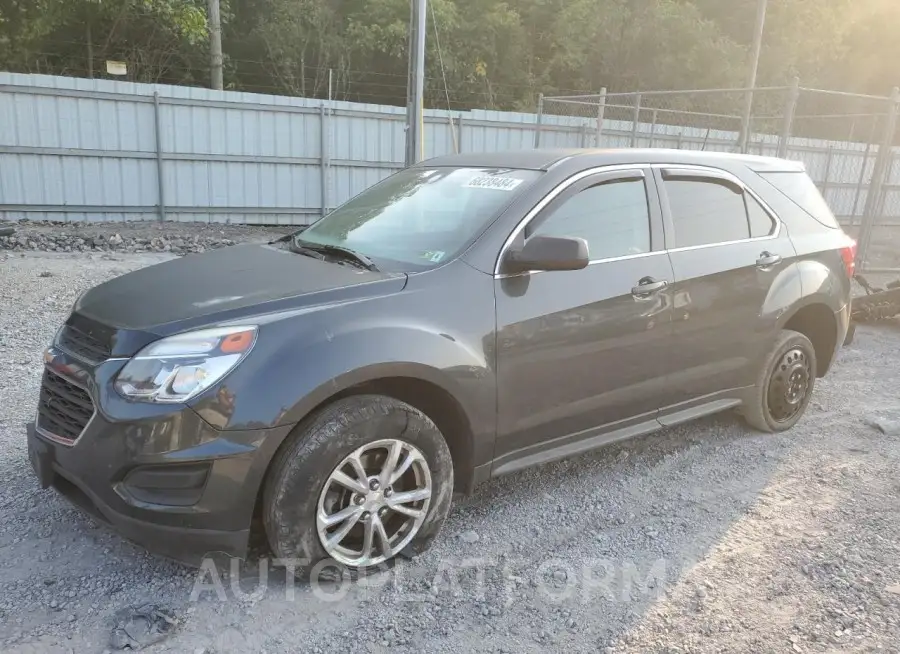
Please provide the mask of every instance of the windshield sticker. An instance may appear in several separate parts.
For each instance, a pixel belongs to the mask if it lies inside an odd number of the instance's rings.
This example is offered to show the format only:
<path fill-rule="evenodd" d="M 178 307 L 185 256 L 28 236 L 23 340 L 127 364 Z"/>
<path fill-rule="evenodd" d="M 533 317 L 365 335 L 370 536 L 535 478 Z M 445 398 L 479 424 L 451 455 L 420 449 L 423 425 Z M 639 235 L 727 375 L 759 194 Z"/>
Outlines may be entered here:
<path fill-rule="evenodd" d="M 434 263 L 438 263 L 443 259 L 445 255 L 445 251 L 427 251 L 422 254 L 423 258 L 428 260 Z"/>
<path fill-rule="evenodd" d="M 465 184 L 465 188 L 481 188 L 508 191 L 513 190 L 524 181 L 520 179 L 482 175 L 473 178 Z"/>

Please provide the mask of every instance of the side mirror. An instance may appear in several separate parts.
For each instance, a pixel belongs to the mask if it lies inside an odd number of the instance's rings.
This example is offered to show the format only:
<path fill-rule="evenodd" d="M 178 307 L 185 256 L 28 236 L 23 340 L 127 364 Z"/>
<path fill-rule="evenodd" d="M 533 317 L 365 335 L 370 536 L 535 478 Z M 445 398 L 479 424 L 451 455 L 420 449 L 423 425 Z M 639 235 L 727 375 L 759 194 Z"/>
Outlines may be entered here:
<path fill-rule="evenodd" d="M 589 264 L 589 254 L 587 242 L 583 238 L 569 237 L 557 237 L 537 235 L 528 239 L 521 250 L 509 252 L 505 263 L 506 271 L 512 273 L 531 271 L 566 271 L 583 269 Z"/>

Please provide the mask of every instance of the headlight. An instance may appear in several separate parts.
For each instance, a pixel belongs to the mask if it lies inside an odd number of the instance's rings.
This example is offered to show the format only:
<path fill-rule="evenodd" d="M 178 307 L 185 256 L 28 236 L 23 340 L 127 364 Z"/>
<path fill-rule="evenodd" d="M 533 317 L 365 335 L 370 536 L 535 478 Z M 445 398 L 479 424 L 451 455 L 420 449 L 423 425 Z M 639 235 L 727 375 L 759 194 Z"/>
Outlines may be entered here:
<path fill-rule="evenodd" d="M 251 350 L 256 340 L 257 326 L 240 326 L 235 327 L 208 329 L 185 333 L 162 339 L 144 348 L 127 363 L 116 379 L 115 388 L 125 398 L 149 402 L 184 402 L 198 394 L 222 378 L 236 366 Z"/>

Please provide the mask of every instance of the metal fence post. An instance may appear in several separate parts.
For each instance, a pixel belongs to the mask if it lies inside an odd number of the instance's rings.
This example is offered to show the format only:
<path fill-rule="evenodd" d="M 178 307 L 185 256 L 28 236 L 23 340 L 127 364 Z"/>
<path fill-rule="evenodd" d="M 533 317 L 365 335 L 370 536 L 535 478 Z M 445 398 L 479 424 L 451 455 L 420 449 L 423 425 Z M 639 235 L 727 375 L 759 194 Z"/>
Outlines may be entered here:
<path fill-rule="evenodd" d="M 542 124 L 544 105 L 544 93 L 539 94 L 534 138 L 534 150 L 540 147 Z"/>
<path fill-rule="evenodd" d="M 156 90 L 153 95 L 154 109 L 155 134 L 156 156 L 158 184 L 158 219 L 165 222 L 166 216 L 165 192 L 161 125 L 161 115 L 160 98 L 159 94 Z"/>
<path fill-rule="evenodd" d="M 320 162 L 321 188 L 321 215 L 324 216 L 328 213 L 330 156 L 328 125 L 328 109 L 323 102 L 320 106 L 320 153 L 321 157 Z"/>
<path fill-rule="evenodd" d="M 602 139 L 605 116 L 605 111 L 607 95 L 607 87 L 602 87 L 599 94 L 598 103 L 596 134 L 596 147 L 602 147 Z"/>
<path fill-rule="evenodd" d="M 457 131 L 455 122 L 451 111 L 448 108 L 448 113 L 447 118 L 450 135 L 450 139 L 452 148 L 452 154 L 459 154 L 459 147 L 457 137 Z"/>
<path fill-rule="evenodd" d="M 640 116 L 642 97 L 642 93 L 637 93 L 635 96 L 635 103 L 633 115 L 632 134 L 631 133 L 630 147 L 636 147 L 638 130 L 640 120 Z"/>
<path fill-rule="evenodd" d="M 655 132 L 657 124 L 658 117 L 658 113 L 655 108 L 652 113 L 652 117 L 650 137 L 649 147 L 653 148 L 655 144 Z"/>
<path fill-rule="evenodd" d="M 783 158 L 787 156 L 793 121 L 799 96 L 799 77 L 794 77 L 788 91 L 781 132 L 779 138 L 777 153 L 778 157 Z"/>
<path fill-rule="evenodd" d="M 866 147 L 863 153 L 859 176 L 857 182 L 851 216 L 852 224 L 856 224 L 856 216 L 859 202 L 864 184 L 866 171 L 868 166 L 869 156 L 874 138 L 876 122 L 874 120 L 866 143 Z"/>
<path fill-rule="evenodd" d="M 879 207 L 879 214 L 882 214 L 882 218 L 887 218 L 884 214 L 885 210 L 884 204 L 885 205 L 890 186 L 897 160 L 896 152 L 892 148 L 889 156 L 889 160 L 883 180 L 878 207 Z M 900 113 L 900 106 L 898 106 L 898 113 Z"/>
<path fill-rule="evenodd" d="M 827 153 L 824 177 L 821 187 L 821 194 L 827 201 L 827 196 L 826 194 L 832 166 L 834 153 L 834 146 L 829 146 Z"/>
<path fill-rule="evenodd" d="M 745 102 L 741 118 L 741 127 L 739 137 L 739 151 L 742 153 L 748 153 L 748 149 L 750 141 L 751 121 L 754 91 L 752 88 L 746 91 Z"/>
<path fill-rule="evenodd" d="M 898 104 L 900 104 L 900 88 L 894 87 L 891 93 L 886 124 L 883 136 L 878 148 L 871 181 L 866 199 L 858 241 L 857 260 L 857 268 L 863 273 L 866 262 L 867 253 L 876 217 L 881 210 L 884 200 L 882 189 L 890 170 L 889 166 L 892 159 L 893 145 L 897 120 Z"/>
<path fill-rule="evenodd" d="M 463 115 L 461 112 L 458 117 L 456 122 L 457 126 L 457 131 L 456 129 L 458 144 L 458 153 L 461 153 L 463 150 Z"/>

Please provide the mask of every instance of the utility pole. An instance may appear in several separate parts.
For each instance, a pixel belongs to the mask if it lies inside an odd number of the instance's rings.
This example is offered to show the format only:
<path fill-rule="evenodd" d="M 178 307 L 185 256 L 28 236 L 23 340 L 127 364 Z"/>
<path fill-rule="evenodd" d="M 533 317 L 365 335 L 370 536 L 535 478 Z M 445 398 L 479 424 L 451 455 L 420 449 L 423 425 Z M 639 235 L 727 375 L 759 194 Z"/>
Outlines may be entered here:
<path fill-rule="evenodd" d="M 746 152 L 750 138 L 752 105 L 753 101 L 753 87 L 755 89 L 767 8 L 767 0 L 758 0 L 755 31 L 749 72 L 746 86 L 745 101 L 742 117 L 742 121 L 740 137 L 740 152 Z"/>
<path fill-rule="evenodd" d="M 215 90 L 223 90 L 223 60 L 221 36 L 220 0 L 208 0 L 208 14 L 210 34 L 211 78 L 211 87 Z"/>
<path fill-rule="evenodd" d="M 423 111 L 425 55 L 426 20 L 426 0 L 410 0 L 411 6 L 411 14 L 409 32 L 409 67 L 407 95 L 406 153 L 405 160 L 407 167 L 424 159 L 423 136 L 424 124 Z"/>

